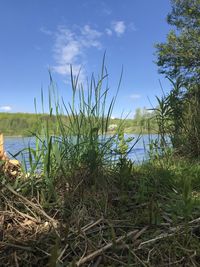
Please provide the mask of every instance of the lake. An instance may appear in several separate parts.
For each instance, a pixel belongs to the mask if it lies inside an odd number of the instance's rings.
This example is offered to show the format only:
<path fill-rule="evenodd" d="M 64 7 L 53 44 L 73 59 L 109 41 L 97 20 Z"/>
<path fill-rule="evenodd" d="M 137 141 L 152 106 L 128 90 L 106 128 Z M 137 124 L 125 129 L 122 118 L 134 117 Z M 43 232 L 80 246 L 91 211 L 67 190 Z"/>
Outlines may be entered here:
<path fill-rule="evenodd" d="M 132 151 L 129 155 L 129 158 L 138 163 L 142 162 L 143 160 L 147 159 L 148 155 L 148 150 L 149 140 L 155 140 L 157 136 L 158 135 L 150 135 L 152 136 L 146 135 L 141 135 L 140 139 L 134 147 Z M 30 137 L 5 137 L 4 142 L 5 149 L 10 158 L 10 154 L 13 155 L 29 145 L 34 148 L 34 138 Z M 131 147 L 135 141 L 138 137 L 138 135 L 134 134 L 127 134 L 126 133 L 125 138 L 134 137 L 134 139 L 130 144 Z M 20 160 L 20 157 L 17 158 Z"/>

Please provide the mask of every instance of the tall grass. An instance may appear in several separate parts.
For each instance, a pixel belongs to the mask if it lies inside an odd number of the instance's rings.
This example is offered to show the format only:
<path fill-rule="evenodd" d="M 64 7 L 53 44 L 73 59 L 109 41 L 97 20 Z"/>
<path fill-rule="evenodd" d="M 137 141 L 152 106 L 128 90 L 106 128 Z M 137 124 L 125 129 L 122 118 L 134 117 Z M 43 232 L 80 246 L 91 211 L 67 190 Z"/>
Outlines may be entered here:
<path fill-rule="evenodd" d="M 122 148 L 116 149 L 117 146 L 122 147 L 122 139 L 120 134 L 108 135 L 108 128 L 116 99 L 121 82 L 122 76 L 122 72 L 119 79 L 119 83 L 115 94 L 111 99 L 109 96 L 109 90 L 107 81 L 108 75 L 105 65 L 105 58 L 104 56 L 100 77 L 96 80 L 93 73 L 85 88 L 79 81 L 79 75 L 73 75 L 73 68 L 71 68 L 71 83 L 72 97 L 71 101 L 67 102 L 62 98 L 59 99 L 56 92 L 56 86 L 50 73 L 49 100 L 49 116 L 42 122 L 40 122 L 40 127 L 37 132 L 33 133 L 36 138 L 36 145 L 35 149 L 28 147 L 29 159 L 29 170 L 32 176 L 40 168 L 45 181 L 48 186 L 49 192 L 53 191 L 58 178 L 60 185 L 67 186 L 67 190 L 74 191 L 77 187 L 86 186 L 95 187 L 104 186 L 109 184 L 109 178 L 114 169 L 114 165 L 119 166 L 115 159 L 125 158 L 128 153 L 121 153 Z M 54 118 L 54 132 L 50 131 L 50 121 Z M 44 113 L 44 97 L 42 91 L 41 96 L 42 107 Z M 130 153 L 130 148 L 125 150 Z M 123 125 L 119 125 L 119 130 L 122 126 Z M 37 110 L 36 101 L 35 104 Z"/>
<path fill-rule="evenodd" d="M 157 101 L 158 105 L 154 110 L 157 123 L 158 127 L 158 134 L 160 138 L 160 143 L 161 147 L 167 147 L 166 136 L 168 136 L 175 151 L 180 155 L 190 158 L 198 158 L 200 155 L 200 107 L 199 100 L 200 95 L 198 90 L 192 90 L 192 93 L 188 93 L 189 89 L 184 87 L 185 86 L 180 78 L 175 81 L 169 79 L 171 83 L 172 88 L 168 95 L 164 95 L 159 98 L 157 96 Z"/>

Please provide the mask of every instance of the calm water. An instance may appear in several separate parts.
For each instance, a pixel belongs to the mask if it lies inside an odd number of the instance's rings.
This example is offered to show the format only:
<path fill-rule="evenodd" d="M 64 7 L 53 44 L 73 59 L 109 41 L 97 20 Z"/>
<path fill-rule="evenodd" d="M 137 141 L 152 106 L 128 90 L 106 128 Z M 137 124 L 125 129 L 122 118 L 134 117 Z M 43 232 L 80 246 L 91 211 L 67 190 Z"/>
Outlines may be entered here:
<path fill-rule="evenodd" d="M 11 157 L 10 154 L 13 155 L 17 153 L 21 150 L 29 145 L 34 148 L 34 138 L 28 137 L 24 138 L 14 137 L 5 137 L 5 141 L 4 145 L 8 155 Z M 149 135 L 142 135 L 140 139 L 136 145 L 134 147 L 131 154 L 129 156 L 132 160 L 139 163 L 140 162 L 146 159 L 148 155 Z M 135 141 L 138 137 L 138 135 L 136 135 L 130 134 L 132 135 L 126 135 L 127 139 L 129 137 L 135 137 L 135 138 L 130 145 L 131 146 Z M 151 135 L 151 139 L 155 139 L 156 137 L 156 135 Z M 20 158 L 18 155 L 18 159 L 20 160 Z"/>

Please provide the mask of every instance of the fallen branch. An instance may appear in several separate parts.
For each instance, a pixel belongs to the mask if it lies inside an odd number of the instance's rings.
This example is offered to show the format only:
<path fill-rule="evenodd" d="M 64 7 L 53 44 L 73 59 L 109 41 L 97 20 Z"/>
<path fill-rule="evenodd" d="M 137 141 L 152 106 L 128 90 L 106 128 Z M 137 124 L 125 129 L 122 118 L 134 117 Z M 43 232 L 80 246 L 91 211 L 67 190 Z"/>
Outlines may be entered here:
<path fill-rule="evenodd" d="M 173 236 L 179 231 L 183 229 L 184 227 L 184 225 L 180 225 L 176 227 L 173 227 L 169 228 L 169 229 L 168 233 L 163 233 L 159 235 L 154 238 L 150 239 L 140 243 L 140 244 L 137 249 L 141 249 L 142 247 L 151 243 L 154 243 L 159 240 Z M 193 224 L 198 223 L 200 222 L 200 217 L 198 218 L 188 222 L 187 224 L 189 225 Z M 193 227 L 191 226 L 190 226 L 191 228 Z"/>
<path fill-rule="evenodd" d="M 175 233 L 175 232 L 173 233 L 163 233 L 158 236 L 154 238 L 140 243 L 140 244 L 137 249 L 141 249 L 143 246 L 148 244 L 153 243 L 161 239 L 173 236 Z"/>
<path fill-rule="evenodd" d="M 92 260 L 98 256 L 102 255 L 105 251 L 109 250 L 112 246 L 118 244 L 123 241 L 125 240 L 125 239 L 140 233 L 141 234 L 137 236 L 139 237 L 145 230 L 146 232 L 147 227 L 145 227 L 140 231 L 136 230 L 132 231 L 125 235 L 118 238 L 114 243 L 112 242 L 109 243 L 103 247 L 97 250 L 85 257 L 80 259 L 76 264 L 77 267 L 81 266 L 82 265 L 87 262 Z"/>

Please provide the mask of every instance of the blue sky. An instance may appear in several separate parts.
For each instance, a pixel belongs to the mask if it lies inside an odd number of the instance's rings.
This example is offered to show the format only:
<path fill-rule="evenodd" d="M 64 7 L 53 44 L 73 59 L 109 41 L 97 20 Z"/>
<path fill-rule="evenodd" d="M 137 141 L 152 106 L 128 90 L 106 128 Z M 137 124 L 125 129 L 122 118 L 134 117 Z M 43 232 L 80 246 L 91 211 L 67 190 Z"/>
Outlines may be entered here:
<path fill-rule="evenodd" d="M 161 95 L 162 93 L 159 83 L 160 78 L 165 92 L 170 89 L 169 84 L 163 76 L 159 75 L 155 64 L 154 43 L 165 41 L 169 28 L 165 19 L 170 10 L 170 0 L 67 0 L 1 0 L 0 5 L 1 14 L 0 19 L 0 93 L 0 112 L 6 111 L 13 112 L 34 112 L 34 97 L 40 102 L 41 86 L 46 92 L 49 84 L 48 68 L 50 69 L 59 89 L 59 94 L 69 101 L 70 90 L 69 79 L 69 65 L 73 64 L 75 74 L 82 67 L 81 81 L 93 72 L 98 73 L 100 69 L 103 55 L 106 49 L 106 63 L 109 75 L 110 96 L 115 94 L 122 66 L 124 70 L 123 79 L 113 115 L 118 117 L 122 112 L 126 113 L 131 112 L 130 117 L 134 115 L 134 110 L 138 107 L 150 107 L 148 97 L 155 105 L 155 95 Z"/>

